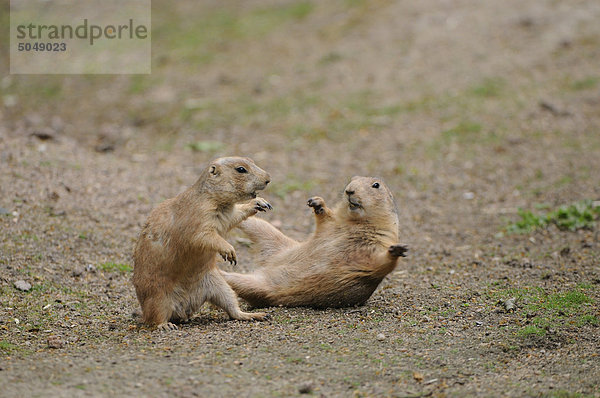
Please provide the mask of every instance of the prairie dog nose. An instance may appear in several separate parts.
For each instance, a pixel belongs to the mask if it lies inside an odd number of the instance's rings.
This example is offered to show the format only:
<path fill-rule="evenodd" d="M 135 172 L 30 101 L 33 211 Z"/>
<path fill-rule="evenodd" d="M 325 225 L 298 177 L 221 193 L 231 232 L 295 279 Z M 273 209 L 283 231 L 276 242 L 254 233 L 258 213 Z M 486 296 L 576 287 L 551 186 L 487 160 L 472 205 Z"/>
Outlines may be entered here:
<path fill-rule="evenodd" d="M 356 192 L 354 190 L 346 189 L 345 192 L 348 196 L 352 195 Z"/>

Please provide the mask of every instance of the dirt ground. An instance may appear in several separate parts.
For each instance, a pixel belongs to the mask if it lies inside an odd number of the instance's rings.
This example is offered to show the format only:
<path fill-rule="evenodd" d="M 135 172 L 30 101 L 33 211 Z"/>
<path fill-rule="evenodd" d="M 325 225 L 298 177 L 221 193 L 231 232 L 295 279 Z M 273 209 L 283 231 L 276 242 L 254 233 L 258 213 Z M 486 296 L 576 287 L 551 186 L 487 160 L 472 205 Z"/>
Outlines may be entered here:
<path fill-rule="evenodd" d="M 600 248 L 598 219 L 573 232 L 553 225 L 512 234 L 508 224 L 520 221 L 519 208 L 539 215 L 582 200 L 600 200 L 600 3 L 596 0 L 477 1 L 473 0 L 375 1 L 155 1 L 152 12 L 152 75 L 42 76 L 8 75 L 8 59 L 2 59 L 0 115 L 0 393 L 2 397 L 153 396 L 385 396 L 400 397 L 487 396 L 600 397 Z M 203 164 L 220 155 L 247 155 L 271 174 L 272 182 L 263 195 L 275 208 L 263 216 L 300 240 L 315 226 L 305 199 L 317 194 L 333 204 L 352 175 L 381 175 L 395 194 L 401 217 L 401 241 L 411 250 L 363 307 L 329 310 L 269 308 L 270 320 L 262 322 L 229 321 L 223 311 L 206 305 L 191 322 L 172 332 L 153 331 L 141 326 L 131 314 L 139 308 L 130 282 L 133 244 L 148 213 L 158 203 L 194 183 Z M 229 239 L 237 249 L 238 270 L 252 270 L 254 259 L 241 232 L 233 231 Z M 8 23 L 7 1 L 0 6 L 0 21 Z M 0 47 L 8 54 L 8 38 L 3 30 Z"/>

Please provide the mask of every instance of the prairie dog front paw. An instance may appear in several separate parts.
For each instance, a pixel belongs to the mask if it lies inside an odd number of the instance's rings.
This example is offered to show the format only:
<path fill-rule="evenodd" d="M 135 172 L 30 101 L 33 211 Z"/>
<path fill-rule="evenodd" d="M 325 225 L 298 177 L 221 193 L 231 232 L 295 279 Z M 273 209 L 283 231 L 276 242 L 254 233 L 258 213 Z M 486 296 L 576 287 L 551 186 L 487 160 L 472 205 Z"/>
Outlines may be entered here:
<path fill-rule="evenodd" d="M 230 262 L 233 266 L 237 264 L 237 260 L 236 253 L 234 247 L 229 244 L 226 244 L 228 245 L 220 250 L 219 251 L 219 255 L 224 259 L 222 260 Z"/>
<path fill-rule="evenodd" d="M 257 213 L 259 211 L 264 212 L 268 210 L 272 210 L 272 206 L 264 199 L 259 197 L 257 198 L 256 198 L 251 201 L 251 205 L 253 206 L 253 211 L 254 209 Z"/>
<path fill-rule="evenodd" d="M 323 214 L 325 205 L 324 199 L 320 197 L 313 197 L 308 200 L 307 204 L 308 206 L 313 208 L 315 214 Z"/>

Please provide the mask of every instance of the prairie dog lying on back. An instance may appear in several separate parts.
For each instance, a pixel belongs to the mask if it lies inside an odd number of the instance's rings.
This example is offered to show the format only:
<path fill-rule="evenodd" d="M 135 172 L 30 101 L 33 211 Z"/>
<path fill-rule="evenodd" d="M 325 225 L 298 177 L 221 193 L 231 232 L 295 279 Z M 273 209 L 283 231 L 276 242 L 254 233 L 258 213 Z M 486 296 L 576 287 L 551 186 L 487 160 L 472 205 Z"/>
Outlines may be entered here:
<path fill-rule="evenodd" d="M 307 205 L 313 208 L 316 219 L 316 230 L 310 238 L 303 242 L 298 242 L 286 236 L 266 221 L 253 217 L 246 220 L 239 226 L 260 249 L 258 262 L 261 267 L 251 274 L 232 273 L 221 271 L 227 281 L 238 295 L 255 307 L 278 306 L 307 306 L 316 308 L 341 307 L 364 304 L 385 276 L 396 267 L 399 257 L 405 256 L 406 246 L 398 244 L 398 215 L 391 192 L 381 179 L 366 177 L 353 177 L 344 190 L 345 199 L 332 210 L 327 207 L 321 197 L 310 198 Z"/>
<path fill-rule="evenodd" d="M 265 313 L 247 313 L 240 310 L 236 295 L 222 277 L 216 265 L 216 254 L 232 263 L 236 263 L 235 249 L 223 238 L 224 234 L 244 220 L 260 211 L 271 209 L 271 205 L 263 199 L 256 197 L 256 192 L 265 188 L 270 180 L 269 174 L 254 164 L 250 158 L 229 157 L 213 160 L 202 173 L 196 183 L 180 194 L 159 204 L 150 214 L 137 242 L 134 253 L 134 268 L 132 280 L 142 309 L 142 318 L 145 323 L 165 329 L 175 329 L 173 322 L 187 321 L 206 300 L 225 310 L 231 318 L 241 320 L 264 319 Z"/>

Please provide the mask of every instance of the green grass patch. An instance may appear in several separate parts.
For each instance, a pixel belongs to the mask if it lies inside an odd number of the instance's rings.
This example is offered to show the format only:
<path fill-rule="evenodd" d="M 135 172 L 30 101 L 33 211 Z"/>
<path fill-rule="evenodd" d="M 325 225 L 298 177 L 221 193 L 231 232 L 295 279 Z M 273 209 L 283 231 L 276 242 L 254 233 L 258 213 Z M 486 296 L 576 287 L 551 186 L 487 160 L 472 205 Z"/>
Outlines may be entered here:
<path fill-rule="evenodd" d="M 544 219 L 544 217 L 527 210 L 519 209 L 518 214 L 520 220 L 510 224 L 506 227 L 507 233 L 515 233 L 519 234 L 528 233 L 540 227 L 544 227 L 547 225 Z"/>
<path fill-rule="evenodd" d="M 124 273 L 131 272 L 133 269 L 130 265 L 125 263 L 106 262 L 99 265 L 99 268 L 104 271 L 111 272 L 119 272 Z"/>
<path fill-rule="evenodd" d="M 576 392 L 573 392 L 565 390 L 558 390 L 556 391 L 550 392 L 542 396 L 549 398 L 577 398 L 592 397 L 592 395 L 588 395 Z M 534 395 L 536 394 L 531 394 Z"/>
<path fill-rule="evenodd" d="M 226 145 L 221 142 L 217 141 L 195 141 L 197 142 L 190 143 L 186 145 L 186 148 L 190 149 L 195 152 L 207 152 L 211 153 L 216 152 L 223 149 Z"/>
<path fill-rule="evenodd" d="M 516 298 L 517 311 L 524 315 L 524 321 L 526 325 L 517 330 L 517 336 L 524 337 L 535 335 L 542 336 L 550 329 L 556 330 L 567 327 L 582 327 L 587 325 L 596 326 L 600 325 L 600 321 L 594 312 L 595 302 L 587 293 L 591 288 L 585 288 L 579 287 L 561 292 L 549 293 L 539 287 L 508 288 L 497 290 L 492 284 L 490 290 L 486 293 L 489 298 L 496 303 L 500 303 L 509 298 Z"/>
<path fill-rule="evenodd" d="M 308 1 L 299 1 L 294 3 L 279 5 L 275 5 L 271 7 L 255 9 L 247 15 L 248 22 L 245 22 L 252 26 L 257 25 L 265 25 L 269 27 L 275 27 L 286 21 L 292 20 L 301 20 L 306 18 L 314 9 L 314 5 Z"/>
<path fill-rule="evenodd" d="M 583 79 L 574 81 L 571 85 L 570 88 L 573 90 L 577 91 L 591 89 L 596 88 L 600 82 L 600 77 L 592 76 Z"/>
<path fill-rule="evenodd" d="M 10 354 L 16 351 L 20 348 L 18 346 L 7 341 L 1 339 L 0 344 L 0 352 L 1 352 L 5 354 Z"/>
<path fill-rule="evenodd" d="M 398 114 L 426 111 L 435 105 L 431 97 L 425 97 L 419 101 L 385 103 L 372 92 L 368 90 L 361 90 L 339 97 L 324 98 L 311 92 L 295 90 L 280 96 L 265 98 L 243 94 L 236 98 L 218 102 L 202 101 L 196 104 L 192 101 L 179 111 L 178 118 L 191 125 L 196 130 L 208 133 L 217 129 L 229 129 L 233 126 L 239 126 L 283 132 L 290 138 L 290 145 L 300 140 L 313 142 L 323 140 L 338 142 L 346 142 L 349 133 L 354 133 L 362 129 L 377 131 L 387 126 L 393 125 Z M 209 151 L 213 149 L 211 144 L 202 141 L 198 143 L 190 143 L 186 147 L 199 151 Z"/>
<path fill-rule="evenodd" d="M 367 0 L 345 0 L 345 4 L 349 7 L 361 7 L 367 5 Z"/>
<path fill-rule="evenodd" d="M 317 184 L 313 181 L 307 180 L 301 180 L 291 174 L 290 176 L 288 176 L 284 182 L 274 183 L 270 190 L 278 196 L 283 199 L 290 193 L 296 191 L 308 192 Z"/>
<path fill-rule="evenodd" d="M 132 75 L 129 80 L 129 84 L 128 91 L 131 94 L 142 94 L 150 90 L 154 86 L 156 85 L 156 79 L 152 79 L 149 75 Z"/>
<path fill-rule="evenodd" d="M 217 55 L 228 51 L 232 42 L 239 41 L 260 39 L 266 36 L 278 28 L 288 23 L 302 20 L 309 16 L 314 8 L 313 2 L 298 1 L 286 4 L 276 4 L 266 7 L 245 8 L 241 7 L 219 7 L 211 10 L 199 9 L 198 13 L 187 14 L 184 19 L 178 12 L 177 7 L 157 5 L 154 14 L 161 16 L 153 19 L 153 27 L 152 36 L 156 39 L 154 44 L 160 50 L 172 54 L 174 58 L 200 64 L 212 62 Z"/>
<path fill-rule="evenodd" d="M 320 349 L 324 351 L 330 352 L 333 351 L 333 347 L 330 344 L 326 343 L 321 343 L 319 346 Z"/>
<path fill-rule="evenodd" d="M 519 330 L 518 333 L 519 336 L 524 337 L 535 335 L 536 336 L 542 336 L 546 334 L 546 329 L 541 328 L 535 325 L 528 325 Z"/>
<path fill-rule="evenodd" d="M 336 138 L 326 130 L 319 127 L 307 126 L 303 124 L 299 124 L 291 127 L 287 129 L 286 134 L 291 138 L 302 138 L 308 141 L 317 141 L 330 139 L 331 138 Z"/>
<path fill-rule="evenodd" d="M 318 60 L 318 65 L 326 65 L 335 63 L 342 60 L 344 58 L 340 53 L 333 51 L 327 54 Z"/>
<path fill-rule="evenodd" d="M 474 96 L 486 98 L 497 97 L 502 93 L 502 89 L 505 84 L 503 80 L 499 78 L 486 78 L 479 84 L 472 87 L 470 91 Z"/>
<path fill-rule="evenodd" d="M 580 327 L 587 325 L 598 326 L 600 326 L 600 320 L 597 316 L 589 314 L 587 314 L 582 316 L 578 319 L 577 326 Z"/>
<path fill-rule="evenodd" d="M 482 135 L 483 126 L 476 122 L 466 120 L 460 122 L 452 128 L 442 131 L 441 135 L 443 143 L 447 144 L 451 142 L 457 142 L 461 144 L 468 143 L 479 142 L 478 138 Z"/>
<path fill-rule="evenodd" d="M 25 79 L 13 79 L 6 88 L 3 88 L 4 94 L 15 95 L 17 102 L 16 109 L 25 104 L 33 106 L 43 105 L 48 106 L 50 102 L 55 102 L 65 97 L 64 86 L 64 78 L 59 76 L 51 76 L 47 75 L 41 76 L 37 76 L 31 75 L 31 78 Z"/>
<path fill-rule="evenodd" d="M 310 112 L 314 109 L 324 113 L 320 97 L 313 95 L 295 91 L 289 94 L 273 98 L 264 99 L 243 94 L 236 98 L 220 102 L 207 101 L 196 104 L 190 104 L 180 112 L 180 118 L 187 122 L 191 122 L 194 129 L 207 133 L 216 129 L 230 129 L 233 125 L 256 128 L 276 126 L 278 131 L 285 131 L 291 135 L 297 134 L 296 126 L 301 124 L 305 125 L 305 114 Z M 187 146 L 192 149 L 203 150 L 209 141 L 203 142 L 200 147 L 194 143 Z M 305 128 L 310 129 L 310 125 Z"/>
<path fill-rule="evenodd" d="M 459 137 L 481 132 L 482 128 L 481 124 L 475 122 L 467 121 L 463 121 L 458 124 L 453 128 L 443 131 L 442 134 L 445 138 L 450 138 Z"/>
<path fill-rule="evenodd" d="M 24 233 L 18 237 L 22 241 L 32 241 L 36 242 L 39 241 L 39 237 L 35 234 L 28 233 Z"/>
<path fill-rule="evenodd" d="M 584 290 L 590 289 L 594 289 L 595 287 L 596 286 L 590 283 L 584 282 L 577 285 L 578 288 Z"/>
<path fill-rule="evenodd" d="M 585 200 L 568 205 L 564 205 L 548 213 L 537 213 L 527 210 L 519 209 L 518 214 L 520 219 L 506 226 L 506 232 L 519 234 L 528 233 L 540 228 L 544 228 L 552 224 L 556 225 L 560 229 L 574 231 L 580 229 L 594 229 L 597 220 L 600 218 L 600 204 L 591 200 Z"/>
<path fill-rule="evenodd" d="M 547 309 L 560 310 L 560 311 L 569 309 L 574 307 L 578 307 L 583 304 L 591 302 L 591 300 L 585 293 L 581 291 L 575 290 L 576 291 L 571 291 L 561 294 L 555 294 L 548 296 L 544 306 Z"/>

